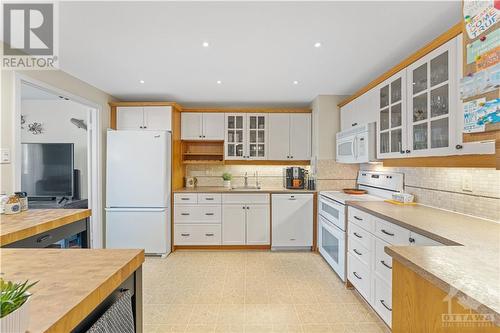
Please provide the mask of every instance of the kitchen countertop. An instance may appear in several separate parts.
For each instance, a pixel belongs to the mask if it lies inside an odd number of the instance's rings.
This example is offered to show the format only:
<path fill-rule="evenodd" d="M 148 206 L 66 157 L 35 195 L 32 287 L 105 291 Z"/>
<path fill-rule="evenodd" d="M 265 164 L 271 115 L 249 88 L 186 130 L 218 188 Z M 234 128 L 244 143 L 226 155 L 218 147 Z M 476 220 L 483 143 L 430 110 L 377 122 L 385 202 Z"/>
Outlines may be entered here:
<path fill-rule="evenodd" d="M 253 190 L 230 189 L 220 186 L 199 186 L 192 188 L 183 188 L 177 189 L 172 192 L 177 193 L 316 193 L 316 190 L 289 189 L 283 188 L 284 187 L 278 188 L 265 188 Z"/>
<path fill-rule="evenodd" d="M 91 250 L 83 249 L 1 249 L 2 267 L 3 279 L 21 282 L 26 280 L 39 282 L 31 289 L 29 329 L 29 333 L 44 332 L 69 332 L 91 313 L 93 309 L 97 306 L 135 271 L 144 263 L 144 251 L 137 249 L 118 250 L 102 249 Z"/>
<path fill-rule="evenodd" d="M 3 246 L 53 229 L 78 221 L 91 216 L 91 209 L 31 209 L 17 214 L 9 215 L 2 214 L 0 218 L 0 245 Z"/>
<path fill-rule="evenodd" d="M 440 242 L 449 246 L 429 246 L 425 247 L 405 246 L 389 246 L 384 249 L 391 256 L 446 292 L 456 291 L 461 303 L 481 313 L 488 313 L 494 316 L 496 325 L 500 325 L 500 223 L 421 205 L 397 205 L 384 202 L 357 202 L 351 201 L 347 204 Z"/>

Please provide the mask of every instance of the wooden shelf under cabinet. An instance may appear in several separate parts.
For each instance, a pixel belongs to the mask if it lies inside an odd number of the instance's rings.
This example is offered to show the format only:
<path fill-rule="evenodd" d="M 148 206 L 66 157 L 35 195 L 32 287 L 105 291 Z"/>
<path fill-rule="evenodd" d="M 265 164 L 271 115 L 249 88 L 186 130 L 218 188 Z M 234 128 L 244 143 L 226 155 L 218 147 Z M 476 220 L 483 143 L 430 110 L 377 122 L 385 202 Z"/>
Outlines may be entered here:
<path fill-rule="evenodd" d="M 183 164 L 223 164 L 224 160 L 224 141 L 182 141 L 182 160 Z"/>

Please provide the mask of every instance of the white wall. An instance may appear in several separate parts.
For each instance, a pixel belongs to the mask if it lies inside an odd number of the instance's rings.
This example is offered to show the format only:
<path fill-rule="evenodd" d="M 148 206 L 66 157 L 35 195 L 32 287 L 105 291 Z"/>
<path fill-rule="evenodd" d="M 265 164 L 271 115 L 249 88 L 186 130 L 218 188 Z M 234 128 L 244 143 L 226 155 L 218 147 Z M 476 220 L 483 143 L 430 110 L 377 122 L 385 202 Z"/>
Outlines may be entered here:
<path fill-rule="evenodd" d="M 80 192 L 82 200 L 88 198 L 87 145 L 87 131 L 81 128 L 78 128 L 70 122 L 70 118 L 82 119 L 88 124 L 87 116 L 88 108 L 78 103 L 64 100 L 23 100 L 21 106 L 21 113 L 25 118 L 26 122 L 21 132 L 21 142 L 26 143 L 74 143 L 74 168 L 80 170 L 80 184 L 81 190 Z M 28 124 L 35 122 L 42 123 L 43 132 L 36 135 L 28 131 Z"/>

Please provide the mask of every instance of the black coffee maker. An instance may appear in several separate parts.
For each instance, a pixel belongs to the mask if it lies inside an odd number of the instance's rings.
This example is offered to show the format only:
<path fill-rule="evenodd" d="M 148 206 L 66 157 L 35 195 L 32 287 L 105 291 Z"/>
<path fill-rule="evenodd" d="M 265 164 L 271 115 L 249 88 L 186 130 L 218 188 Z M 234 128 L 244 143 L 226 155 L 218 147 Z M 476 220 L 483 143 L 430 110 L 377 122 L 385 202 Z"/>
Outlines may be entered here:
<path fill-rule="evenodd" d="M 283 169 L 283 186 L 287 189 L 304 189 L 305 187 L 305 169 L 300 167 L 288 167 Z"/>

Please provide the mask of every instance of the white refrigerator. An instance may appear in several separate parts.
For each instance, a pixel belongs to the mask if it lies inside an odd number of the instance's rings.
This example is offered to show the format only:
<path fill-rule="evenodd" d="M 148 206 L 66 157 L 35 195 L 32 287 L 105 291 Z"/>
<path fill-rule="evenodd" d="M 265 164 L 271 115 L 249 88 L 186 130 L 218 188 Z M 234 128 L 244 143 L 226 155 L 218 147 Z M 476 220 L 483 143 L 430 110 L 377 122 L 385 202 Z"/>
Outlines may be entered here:
<path fill-rule="evenodd" d="M 107 135 L 107 166 L 106 189 L 106 248 L 143 248 L 147 254 L 154 254 L 165 255 L 170 253 L 171 243 L 170 201 L 171 151 L 171 133 L 164 131 L 154 131 L 108 130 Z"/>

